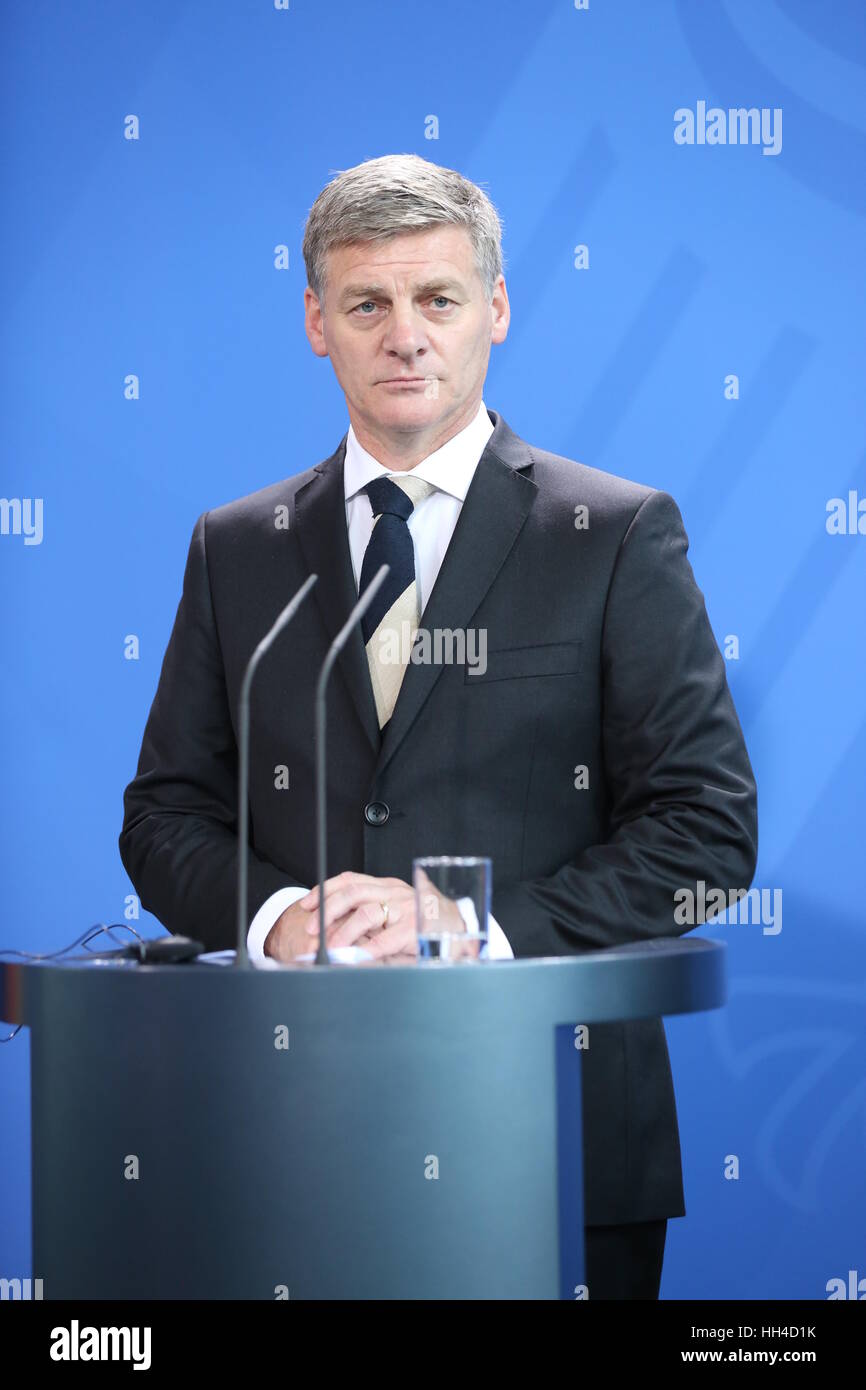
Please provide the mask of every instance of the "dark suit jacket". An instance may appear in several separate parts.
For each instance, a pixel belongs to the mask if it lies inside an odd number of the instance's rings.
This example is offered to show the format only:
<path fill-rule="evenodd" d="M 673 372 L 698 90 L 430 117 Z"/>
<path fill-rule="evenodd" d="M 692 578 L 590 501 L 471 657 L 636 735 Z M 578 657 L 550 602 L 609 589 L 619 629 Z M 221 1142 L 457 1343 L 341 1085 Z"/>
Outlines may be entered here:
<path fill-rule="evenodd" d="M 380 739 L 363 640 L 357 627 L 332 677 L 329 701 L 328 873 L 352 870 L 411 881 L 412 858 L 424 854 L 478 854 L 493 860 L 492 909 L 518 957 L 570 954 L 676 934 L 674 892 L 703 878 L 708 885 L 748 888 L 757 862 L 756 787 L 725 671 L 687 555 L 688 539 L 671 496 L 529 446 L 492 410 L 493 428 L 420 623 L 426 629 L 487 629 L 487 672 L 474 676 L 469 666 L 409 664 L 393 715 Z M 342 483 L 345 436 L 333 456 L 307 471 L 201 515 L 194 528 L 177 615 L 143 739 L 137 774 L 127 789 L 119 853 L 144 906 L 169 929 L 223 949 L 235 942 L 237 709 L 244 666 L 278 612 L 311 571 L 321 578 L 285 635 L 264 658 L 252 693 L 249 915 L 280 886 L 316 882 L 313 692 L 325 651 L 357 597 L 348 542 Z M 586 1224 L 622 1223 L 684 1215 L 679 1138 L 668 1052 L 661 1019 L 593 1025 L 583 1061 Z M 275 787 L 275 767 L 289 768 L 289 790 Z M 574 788 L 578 765 L 589 768 L 589 788 Z M 588 507 L 588 528 L 575 528 L 575 507 Z M 288 529 L 274 524 L 287 508 Z"/>

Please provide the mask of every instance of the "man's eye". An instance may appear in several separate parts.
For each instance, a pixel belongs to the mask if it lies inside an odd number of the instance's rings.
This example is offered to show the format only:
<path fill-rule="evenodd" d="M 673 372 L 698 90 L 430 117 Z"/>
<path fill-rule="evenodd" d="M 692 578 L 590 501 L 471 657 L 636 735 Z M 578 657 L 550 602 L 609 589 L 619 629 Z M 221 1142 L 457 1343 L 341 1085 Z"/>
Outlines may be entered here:
<path fill-rule="evenodd" d="M 447 297 L 443 295 L 432 296 L 431 303 L 435 303 L 440 300 L 444 306 L 452 305 L 452 301 Z M 368 307 L 376 308 L 375 301 L 368 301 L 363 302 L 356 307 L 355 312 L 362 311 Z M 370 316 L 370 315 L 360 312 L 358 316 Z"/>

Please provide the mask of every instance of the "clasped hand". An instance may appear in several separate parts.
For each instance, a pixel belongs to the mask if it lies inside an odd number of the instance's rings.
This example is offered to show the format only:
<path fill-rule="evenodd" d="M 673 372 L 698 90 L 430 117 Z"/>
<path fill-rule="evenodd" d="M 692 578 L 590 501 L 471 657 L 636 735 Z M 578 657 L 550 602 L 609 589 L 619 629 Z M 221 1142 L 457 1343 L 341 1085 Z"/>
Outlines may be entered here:
<path fill-rule="evenodd" d="M 325 881 L 325 928 L 328 948 L 356 945 L 365 949 L 375 958 L 405 958 L 408 962 L 417 958 L 418 944 L 416 900 L 413 886 L 397 878 L 382 878 L 351 871 L 347 871 Z M 265 954 L 279 960 L 290 961 L 299 956 L 316 950 L 319 931 L 319 890 L 317 885 L 288 908 L 273 927 L 265 943 Z M 458 930 L 464 930 L 456 904 L 436 893 L 435 915 L 439 919 L 453 915 Z"/>

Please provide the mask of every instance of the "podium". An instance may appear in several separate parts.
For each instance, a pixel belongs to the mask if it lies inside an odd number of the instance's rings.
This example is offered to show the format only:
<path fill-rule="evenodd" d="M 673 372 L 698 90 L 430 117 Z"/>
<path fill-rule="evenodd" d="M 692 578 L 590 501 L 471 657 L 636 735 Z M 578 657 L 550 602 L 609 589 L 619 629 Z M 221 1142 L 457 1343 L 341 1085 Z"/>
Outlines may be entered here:
<path fill-rule="evenodd" d="M 708 940 L 671 938 L 573 956 L 515 961 L 239 970 L 214 962 L 161 966 L 81 959 L 28 964 L 0 963 L 0 1016 L 31 1029 L 33 1278 L 42 1278 L 44 1299 L 572 1299 L 584 1278 L 579 1025 L 705 1010 L 725 1003 L 725 946 Z"/>

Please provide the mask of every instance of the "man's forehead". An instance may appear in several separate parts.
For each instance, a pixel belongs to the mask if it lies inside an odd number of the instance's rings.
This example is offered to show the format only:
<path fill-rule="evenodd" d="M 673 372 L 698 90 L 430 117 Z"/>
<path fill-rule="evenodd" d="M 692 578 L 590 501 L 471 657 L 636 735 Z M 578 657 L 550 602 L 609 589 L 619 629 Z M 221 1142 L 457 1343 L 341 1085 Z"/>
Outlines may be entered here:
<path fill-rule="evenodd" d="M 448 228 L 454 236 L 426 233 L 404 234 L 381 243 L 355 243 L 334 248 L 329 254 L 329 272 L 334 281 L 355 280 L 381 274 L 416 277 L 426 279 L 437 276 L 464 278 L 472 271 L 474 264 L 473 248 L 467 232 L 461 228 Z"/>

